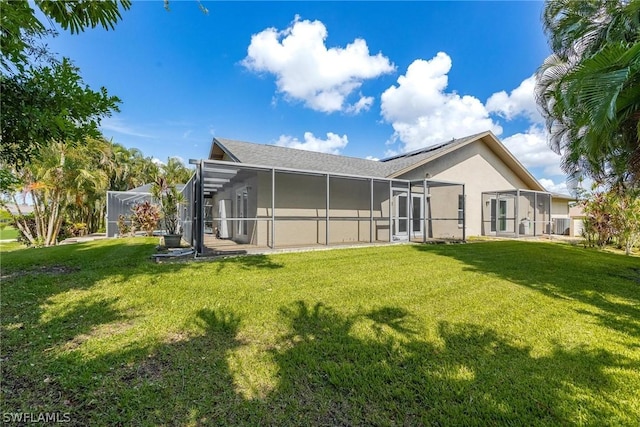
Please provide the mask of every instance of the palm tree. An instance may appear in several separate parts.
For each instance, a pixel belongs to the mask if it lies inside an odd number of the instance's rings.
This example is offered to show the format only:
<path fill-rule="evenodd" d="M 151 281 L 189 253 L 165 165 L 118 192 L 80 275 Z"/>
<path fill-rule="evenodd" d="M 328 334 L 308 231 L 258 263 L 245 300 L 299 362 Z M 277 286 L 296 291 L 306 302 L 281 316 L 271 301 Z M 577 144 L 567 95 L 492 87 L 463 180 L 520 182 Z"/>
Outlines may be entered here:
<path fill-rule="evenodd" d="M 179 158 L 173 157 L 169 157 L 167 163 L 161 167 L 163 175 L 168 182 L 172 184 L 183 184 L 187 182 L 190 178 L 194 171 L 185 166 Z"/>
<path fill-rule="evenodd" d="M 550 147 L 563 156 L 563 169 L 576 180 L 586 175 L 600 182 L 637 185 L 640 179 L 640 1 L 592 0 L 551 0 L 545 6 L 543 21 L 553 54 L 547 58 L 537 73 L 537 100 L 546 119 Z"/>

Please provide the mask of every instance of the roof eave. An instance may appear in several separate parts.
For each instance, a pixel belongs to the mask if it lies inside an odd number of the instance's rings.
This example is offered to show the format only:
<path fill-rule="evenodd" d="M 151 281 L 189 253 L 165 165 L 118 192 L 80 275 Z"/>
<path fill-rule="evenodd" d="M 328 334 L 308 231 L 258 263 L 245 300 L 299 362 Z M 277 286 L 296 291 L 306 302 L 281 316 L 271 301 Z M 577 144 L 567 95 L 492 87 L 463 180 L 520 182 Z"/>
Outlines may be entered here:
<path fill-rule="evenodd" d="M 237 163 L 241 163 L 241 161 L 227 148 L 215 137 L 212 140 L 212 142 L 211 147 L 209 155 L 209 159 L 212 159 L 214 148 L 216 145 L 226 154 L 227 154 L 232 161 Z"/>
<path fill-rule="evenodd" d="M 488 131 L 477 135 L 476 137 L 458 145 L 452 146 L 433 156 L 418 162 L 414 164 L 397 171 L 387 176 L 389 178 L 395 178 L 421 166 L 422 166 L 439 158 L 454 151 L 466 146 L 469 144 L 474 142 L 491 133 Z"/>
<path fill-rule="evenodd" d="M 455 145 L 433 156 L 418 162 L 410 166 L 406 167 L 387 176 L 389 178 L 395 178 L 433 161 L 441 157 L 477 141 L 483 139 L 489 148 L 495 153 L 528 185 L 534 190 L 548 192 L 536 179 L 509 151 L 491 131 L 488 131 L 477 135 L 473 138 L 458 145 Z M 483 138 L 488 138 L 489 142 Z"/>

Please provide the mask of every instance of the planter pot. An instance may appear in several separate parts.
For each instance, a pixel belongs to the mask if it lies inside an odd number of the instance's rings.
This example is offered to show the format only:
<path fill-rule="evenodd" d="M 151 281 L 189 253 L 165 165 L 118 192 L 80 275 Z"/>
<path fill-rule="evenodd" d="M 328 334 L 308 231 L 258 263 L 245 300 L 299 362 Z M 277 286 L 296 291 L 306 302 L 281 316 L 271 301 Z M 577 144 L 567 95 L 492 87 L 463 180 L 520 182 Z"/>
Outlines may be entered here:
<path fill-rule="evenodd" d="M 164 246 L 168 248 L 177 248 L 181 246 L 181 242 L 182 236 L 181 234 L 168 234 L 163 236 L 164 240 Z"/>

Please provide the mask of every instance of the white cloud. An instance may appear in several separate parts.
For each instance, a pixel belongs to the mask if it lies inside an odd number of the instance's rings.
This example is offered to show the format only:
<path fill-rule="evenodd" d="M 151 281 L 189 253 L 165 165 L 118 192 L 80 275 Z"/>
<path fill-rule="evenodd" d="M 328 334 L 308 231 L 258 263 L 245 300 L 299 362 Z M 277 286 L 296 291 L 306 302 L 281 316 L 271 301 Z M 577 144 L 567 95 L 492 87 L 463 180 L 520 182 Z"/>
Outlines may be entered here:
<path fill-rule="evenodd" d="M 267 72 L 275 75 L 278 90 L 288 98 L 303 101 L 307 107 L 319 111 L 328 112 L 346 111 L 356 113 L 370 106 L 374 99 L 361 95 L 353 105 L 346 105 L 348 96 L 361 87 L 364 80 L 371 79 L 395 70 L 395 66 L 381 53 L 371 56 L 365 40 L 358 38 L 344 47 L 326 47 L 327 28 L 319 21 L 300 20 L 298 16 L 286 30 L 279 31 L 274 28 L 268 28 L 252 36 L 247 55 L 242 64 L 247 68 L 255 72 Z"/>
<path fill-rule="evenodd" d="M 511 120 L 521 115 L 527 118 L 532 122 L 542 124 L 544 120 L 537 107 L 535 96 L 535 76 L 533 75 L 521 82 L 521 84 L 509 94 L 505 91 L 496 92 L 487 100 L 486 105 L 487 110 L 491 113 L 495 113 L 507 120 Z"/>
<path fill-rule="evenodd" d="M 568 195 L 572 193 L 571 192 L 567 185 L 566 181 L 556 183 L 552 180 L 547 178 L 542 178 L 538 180 L 546 190 L 550 192 Z"/>
<path fill-rule="evenodd" d="M 347 107 L 345 110 L 347 113 L 358 114 L 362 111 L 368 111 L 372 105 L 374 101 L 374 97 L 365 97 L 361 95 L 360 99 L 354 104 Z"/>
<path fill-rule="evenodd" d="M 515 134 L 506 138 L 502 141 L 512 154 L 527 168 L 542 168 L 545 175 L 553 176 L 564 175 L 564 172 L 560 169 L 561 156 L 552 151 L 547 144 L 547 135 L 545 129 L 539 125 L 532 125 L 526 132 Z"/>
<path fill-rule="evenodd" d="M 374 156 L 369 155 L 365 157 L 368 160 L 377 161 L 381 160 L 380 159 Z"/>
<path fill-rule="evenodd" d="M 443 51 L 430 60 L 416 60 L 409 66 L 405 75 L 399 77 L 396 85 L 389 87 L 381 96 L 382 117 L 393 126 L 395 132 L 387 142 L 388 148 L 385 154 L 390 156 L 460 137 L 488 130 L 499 136 L 503 130 L 499 122 L 492 119 L 489 114 L 495 113 L 507 123 L 521 116 L 529 122 L 529 129 L 502 139 L 503 143 L 526 168 L 540 170 L 541 183 L 551 191 L 565 193 L 569 191 L 565 182 L 561 182 L 565 174 L 560 168 L 561 158 L 547 146 L 547 135 L 542 117 L 538 111 L 534 94 L 535 80 L 533 76 L 526 79 L 509 93 L 505 91 L 494 93 L 487 101 L 486 105 L 473 96 L 461 96 L 454 92 L 447 92 L 448 74 L 452 66 L 451 58 Z"/>
<path fill-rule="evenodd" d="M 448 84 L 448 74 L 452 65 L 451 59 L 445 52 L 440 52 L 430 60 L 417 59 L 408 67 L 406 74 L 399 77 L 396 85 L 389 87 L 381 96 L 382 117 L 393 126 L 395 132 L 392 139 L 402 141 L 401 151 L 410 151 L 459 137 L 490 130 L 497 135 L 502 134 L 502 127 L 491 119 L 487 110 L 481 101 L 474 97 L 445 91 Z"/>
<path fill-rule="evenodd" d="M 115 117 L 110 117 L 102 119 L 100 127 L 104 133 L 113 132 L 124 135 L 145 138 L 154 138 L 153 136 L 140 131 L 135 129 L 124 122 L 121 118 Z"/>
<path fill-rule="evenodd" d="M 304 132 L 304 142 L 299 141 L 297 138 L 286 135 L 281 135 L 275 145 L 279 146 L 306 150 L 334 154 L 339 154 L 341 150 L 345 148 L 348 143 L 348 139 L 347 135 L 340 136 L 331 132 L 326 133 L 327 139 L 316 138 L 311 132 Z"/>

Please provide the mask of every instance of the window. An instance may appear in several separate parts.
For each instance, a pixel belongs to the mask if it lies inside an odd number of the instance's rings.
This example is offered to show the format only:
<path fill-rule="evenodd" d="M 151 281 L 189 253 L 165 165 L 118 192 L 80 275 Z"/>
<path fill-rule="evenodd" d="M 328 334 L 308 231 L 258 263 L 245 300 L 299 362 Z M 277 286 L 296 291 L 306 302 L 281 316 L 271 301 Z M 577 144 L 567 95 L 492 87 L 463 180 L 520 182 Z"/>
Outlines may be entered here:
<path fill-rule="evenodd" d="M 464 224 L 464 195 L 460 194 L 459 196 L 458 194 L 458 226 L 463 228 Z"/>

